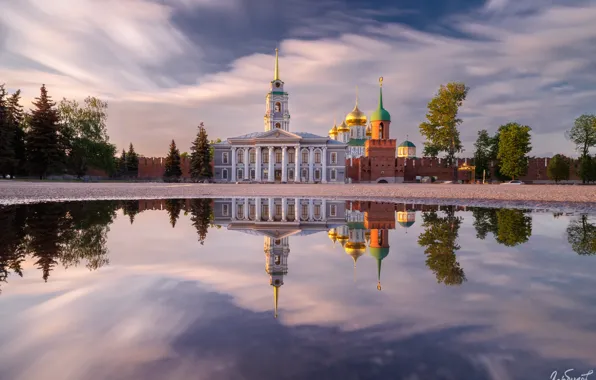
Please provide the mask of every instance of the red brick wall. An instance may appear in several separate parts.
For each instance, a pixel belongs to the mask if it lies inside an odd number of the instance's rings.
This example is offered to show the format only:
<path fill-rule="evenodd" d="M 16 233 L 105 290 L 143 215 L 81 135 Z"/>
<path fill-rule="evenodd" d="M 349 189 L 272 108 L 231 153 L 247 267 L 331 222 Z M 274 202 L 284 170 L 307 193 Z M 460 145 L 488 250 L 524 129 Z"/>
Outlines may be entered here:
<path fill-rule="evenodd" d="M 140 179 L 155 179 L 162 178 L 165 171 L 165 158 L 161 157 L 155 158 L 150 158 L 143 157 L 139 158 L 138 177 Z M 190 161 L 188 158 L 181 158 L 182 178 L 190 178 L 190 173 L 189 169 Z"/>

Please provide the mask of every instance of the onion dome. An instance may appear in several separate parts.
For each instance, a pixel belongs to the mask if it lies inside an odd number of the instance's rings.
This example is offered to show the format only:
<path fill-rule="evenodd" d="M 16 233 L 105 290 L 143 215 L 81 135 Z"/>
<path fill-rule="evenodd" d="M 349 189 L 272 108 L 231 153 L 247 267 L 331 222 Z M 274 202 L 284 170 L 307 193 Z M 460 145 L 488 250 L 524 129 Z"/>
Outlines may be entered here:
<path fill-rule="evenodd" d="M 337 236 L 337 241 L 339 241 L 343 248 L 345 246 L 349 239 L 349 237 L 344 235 L 341 235 Z"/>
<path fill-rule="evenodd" d="M 377 109 L 371 114 L 371 118 L 370 119 L 372 122 L 377 121 L 389 121 L 391 120 L 389 112 L 384 109 L 383 107 L 383 103 L 382 86 L 383 79 L 382 76 L 379 80 L 380 84 L 380 88 L 379 103 Z"/>
<path fill-rule="evenodd" d="M 338 129 L 337 129 L 339 133 L 346 133 L 350 131 L 349 127 L 346 124 L 344 120 Z"/>
<path fill-rule="evenodd" d="M 381 273 L 381 269 L 382 261 L 389 253 L 389 247 L 369 247 L 369 251 L 371 256 L 375 258 L 377 260 L 378 280 L 377 288 L 380 292 L 381 288 L 381 279 L 380 281 Z"/>
<path fill-rule="evenodd" d="M 398 147 L 414 148 L 416 147 L 411 141 L 405 140 L 405 141 L 401 143 Z"/>
<path fill-rule="evenodd" d="M 366 251 L 366 247 L 365 243 L 361 242 L 355 242 L 349 241 L 345 244 L 344 248 L 345 252 L 353 258 L 354 262 L 355 264 L 357 260 L 360 256 L 362 256 Z"/>
<path fill-rule="evenodd" d="M 328 136 L 337 136 L 338 132 L 337 126 L 335 124 L 332 129 L 330 129 L 328 134 L 330 135 Z"/>
<path fill-rule="evenodd" d="M 356 104 L 353 110 L 346 116 L 345 121 L 348 126 L 363 126 L 367 124 L 367 118 L 365 114 L 358 108 L 358 101 L 356 101 Z"/>
<path fill-rule="evenodd" d="M 335 228 L 328 230 L 328 237 L 335 243 L 337 240 L 337 233 L 335 229 Z"/>
<path fill-rule="evenodd" d="M 366 136 L 370 136 L 368 137 L 372 136 L 372 130 L 370 125 L 369 125 L 366 130 Z"/>

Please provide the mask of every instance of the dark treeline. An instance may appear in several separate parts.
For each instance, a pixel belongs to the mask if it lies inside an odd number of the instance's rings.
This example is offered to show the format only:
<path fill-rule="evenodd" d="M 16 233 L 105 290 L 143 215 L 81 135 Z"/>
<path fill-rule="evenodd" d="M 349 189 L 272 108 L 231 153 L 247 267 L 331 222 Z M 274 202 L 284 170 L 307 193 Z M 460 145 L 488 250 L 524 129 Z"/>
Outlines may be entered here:
<path fill-rule="evenodd" d="M 119 209 L 133 223 L 136 215 L 140 212 L 139 201 L 96 201 L 53 203 L 5 206 L 0 207 L 0 284 L 7 281 L 10 274 L 23 276 L 23 262 L 28 258 L 32 258 L 44 281 L 47 281 L 53 268 L 59 264 L 65 268 L 82 265 L 83 261 L 89 270 L 94 270 L 108 264 L 107 235 Z M 168 200 L 165 205 L 173 226 L 178 219 L 180 212 L 190 213 L 192 225 L 196 228 L 200 244 L 204 244 L 209 228 L 213 227 L 212 199 L 192 199 L 188 203 L 182 200 Z"/>
<path fill-rule="evenodd" d="M 123 151 L 120 157 L 116 157 L 116 147 L 109 142 L 106 125 L 107 117 L 107 103 L 95 97 L 87 97 L 81 105 L 75 100 L 62 99 L 57 105 L 52 99 L 44 84 L 40 90 L 40 95 L 33 102 L 30 110 L 26 112 L 21 104 L 21 93 L 19 89 L 9 95 L 4 85 L 0 84 L 0 177 L 36 177 L 42 179 L 52 175 L 71 175 L 80 178 L 86 175 L 90 169 L 98 169 L 114 177 L 136 177 L 138 168 L 138 157 L 131 143 L 128 152 Z"/>

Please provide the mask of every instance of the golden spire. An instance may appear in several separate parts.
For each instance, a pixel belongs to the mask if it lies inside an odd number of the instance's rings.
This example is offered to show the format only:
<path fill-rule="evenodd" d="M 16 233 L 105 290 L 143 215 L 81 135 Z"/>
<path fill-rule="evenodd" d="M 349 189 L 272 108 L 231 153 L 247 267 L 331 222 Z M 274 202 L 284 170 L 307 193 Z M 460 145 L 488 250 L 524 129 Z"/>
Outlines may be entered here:
<path fill-rule="evenodd" d="M 358 107 L 359 101 L 359 94 L 358 87 L 356 84 L 356 107 Z"/>
<path fill-rule="evenodd" d="M 278 314 L 278 300 L 279 288 L 278 286 L 274 286 L 274 317 L 277 318 Z"/>
<path fill-rule="evenodd" d="M 276 48 L 275 51 L 276 52 L 275 59 L 275 65 L 274 80 L 279 80 L 279 71 L 278 54 L 278 48 Z"/>

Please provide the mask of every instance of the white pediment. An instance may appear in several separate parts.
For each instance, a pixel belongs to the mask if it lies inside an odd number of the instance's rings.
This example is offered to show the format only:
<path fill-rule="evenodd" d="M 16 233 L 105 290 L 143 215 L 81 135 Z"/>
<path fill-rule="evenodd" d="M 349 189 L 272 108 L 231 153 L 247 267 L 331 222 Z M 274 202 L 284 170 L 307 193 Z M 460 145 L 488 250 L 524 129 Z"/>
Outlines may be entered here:
<path fill-rule="evenodd" d="M 269 141 L 282 140 L 280 139 L 287 140 L 301 140 L 302 138 L 301 136 L 285 131 L 281 129 L 274 129 L 263 134 L 259 136 L 256 140 L 265 140 Z"/>

